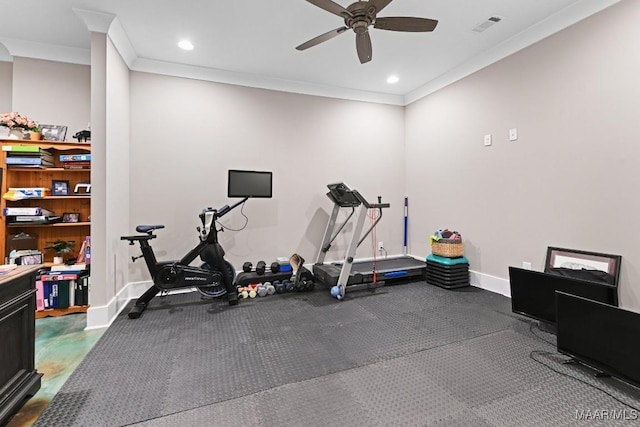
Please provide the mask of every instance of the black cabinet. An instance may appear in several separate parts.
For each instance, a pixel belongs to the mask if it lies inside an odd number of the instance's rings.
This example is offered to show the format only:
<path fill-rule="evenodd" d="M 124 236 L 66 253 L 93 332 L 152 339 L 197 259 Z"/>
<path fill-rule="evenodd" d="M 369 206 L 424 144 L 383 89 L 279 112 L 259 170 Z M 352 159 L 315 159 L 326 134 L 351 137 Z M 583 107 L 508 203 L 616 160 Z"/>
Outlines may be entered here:
<path fill-rule="evenodd" d="M 34 395 L 40 388 L 40 381 L 42 374 L 37 373 L 34 363 L 35 351 L 35 288 L 36 272 L 40 266 L 20 266 L 6 274 L 0 276 L 0 425 L 4 425 L 8 420 L 24 403 L 27 398 Z"/>

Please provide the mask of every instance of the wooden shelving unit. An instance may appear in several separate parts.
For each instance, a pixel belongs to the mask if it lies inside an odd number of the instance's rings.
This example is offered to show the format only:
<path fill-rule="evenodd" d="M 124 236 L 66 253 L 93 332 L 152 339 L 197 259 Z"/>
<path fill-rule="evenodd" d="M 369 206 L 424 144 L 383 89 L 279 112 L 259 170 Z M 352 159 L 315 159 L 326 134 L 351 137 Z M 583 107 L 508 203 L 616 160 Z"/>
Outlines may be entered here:
<path fill-rule="evenodd" d="M 7 167 L 5 163 L 6 151 L 0 151 L 1 184 L 0 191 L 1 195 L 5 195 L 9 188 L 34 187 L 51 189 L 53 180 L 64 180 L 69 182 L 70 196 L 50 196 L 12 201 L 0 197 L 0 265 L 8 255 L 6 241 L 12 236 L 24 233 L 36 237 L 36 249 L 43 253 L 43 267 L 51 265 L 55 254 L 44 249 L 56 240 L 75 241 L 74 250 L 68 257 L 76 256 L 87 236 L 91 235 L 90 209 L 92 196 L 83 194 L 77 195 L 72 193 L 77 183 L 90 182 L 91 174 L 90 169 L 65 169 L 59 159 L 60 154 L 91 154 L 91 145 L 83 143 L 17 140 L 0 139 L 0 145 L 35 145 L 47 150 L 54 156 L 55 167 L 47 168 Z M 65 213 L 79 213 L 79 222 L 45 224 L 7 223 L 4 213 L 4 207 L 40 207 L 51 211 L 56 215 L 61 216 Z M 36 318 L 62 315 L 87 311 L 88 306 L 82 305 L 61 309 L 49 309 L 36 312 Z"/>
<path fill-rule="evenodd" d="M 0 260 L 4 260 L 7 255 L 6 250 L 6 240 L 11 236 L 23 232 L 33 235 L 37 235 L 37 247 L 44 255 L 44 261 L 52 261 L 54 254 L 43 249 L 55 240 L 68 240 L 76 242 L 75 252 L 79 250 L 86 236 L 90 235 L 90 195 L 76 195 L 72 194 L 67 196 L 50 196 L 12 201 L 2 198 L 0 202 L 0 209 L 7 207 L 40 207 L 50 210 L 60 217 L 65 213 L 79 213 L 80 221 L 76 223 L 30 224 L 8 224 L 3 214 L 0 226 Z M 3 151 L 0 155 L 0 164 L 3 170 L 1 194 L 5 194 L 9 188 L 22 187 L 36 187 L 51 188 L 53 180 L 65 180 L 69 182 L 70 191 L 73 192 L 75 185 L 81 182 L 90 182 L 90 169 L 64 169 L 59 159 L 59 154 L 88 154 L 92 151 L 90 144 L 63 142 L 18 140 L 11 140 L 1 139 L 0 145 L 36 145 L 51 152 L 55 161 L 55 168 L 36 168 L 6 167 L 4 160 L 8 152 Z"/>
<path fill-rule="evenodd" d="M 59 316 L 76 313 L 85 313 L 90 306 L 73 306 L 63 309 L 48 309 L 44 310 L 36 311 L 35 316 L 36 319 Z"/>

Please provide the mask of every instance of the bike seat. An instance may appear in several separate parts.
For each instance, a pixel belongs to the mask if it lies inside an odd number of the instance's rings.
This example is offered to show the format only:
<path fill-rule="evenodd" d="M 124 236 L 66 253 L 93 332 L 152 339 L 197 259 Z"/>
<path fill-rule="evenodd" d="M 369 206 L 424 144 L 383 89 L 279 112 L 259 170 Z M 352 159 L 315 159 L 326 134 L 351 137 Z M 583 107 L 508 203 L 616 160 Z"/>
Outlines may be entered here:
<path fill-rule="evenodd" d="M 160 229 L 164 228 L 164 225 L 139 225 L 136 227 L 136 231 L 142 233 L 148 233 L 156 229 Z"/>

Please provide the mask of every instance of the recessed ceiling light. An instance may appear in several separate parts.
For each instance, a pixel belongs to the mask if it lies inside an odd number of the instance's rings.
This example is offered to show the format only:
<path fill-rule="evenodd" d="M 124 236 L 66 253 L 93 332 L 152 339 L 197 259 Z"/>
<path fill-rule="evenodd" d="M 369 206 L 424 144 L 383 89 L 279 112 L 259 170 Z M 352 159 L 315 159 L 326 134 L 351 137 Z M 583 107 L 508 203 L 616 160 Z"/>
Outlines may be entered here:
<path fill-rule="evenodd" d="M 398 82 L 399 81 L 399 77 L 395 75 L 392 75 L 387 78 L 387 83 L 392 84 L 394 84 Z"/>
<path fill-rule="evenodd" d="M 193 44 L 188 40 L 181 40 L 178 44 L 179 47 L 184 50 L 193 50 L 194 48 Z"/>

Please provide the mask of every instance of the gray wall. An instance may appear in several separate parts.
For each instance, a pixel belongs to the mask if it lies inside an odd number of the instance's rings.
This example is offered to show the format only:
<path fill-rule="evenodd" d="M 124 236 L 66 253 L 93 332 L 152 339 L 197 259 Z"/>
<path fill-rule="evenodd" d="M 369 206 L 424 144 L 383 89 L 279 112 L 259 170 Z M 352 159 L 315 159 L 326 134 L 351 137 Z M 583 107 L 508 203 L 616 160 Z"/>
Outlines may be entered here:
<path fill-rule="evenodd" d="M 106 282 L 110 290 L 108 297 L 114 297 L 111 291 L 117 293 L 128 283 L 128 273 L 129 266 L 128 247 L 118 238 L 122 235 L 130 233 L 129 224 L 129 215 L 121 214 L 129 211 L 130 188 L 129 175 L 130 127 L 130 73 L 126 64 L 114 46 L 110 38 L 107 38 L 106 52 L 107 56 L 106 97 L 107 104 L 106 115 L 106 146 L 105 161 L 103 165 L 105 173 L 105 201 L 108 212 L 106 219 L 106 258 L 105 263 L 107 267 Z M 126 263 L 119 263 L 115 261 L 125 257 Z"/>
<path fill-rule="evenodd" d="M 93 124 L 92 135 L 92 245 L 91 307 L 87 320 L 90 327 L 107 324 L 117 312 L 125 301 L 115 298 L 128 281 L 128 263 L 124 261 L 128 248 L 118 237 L 128 233 L 129 205 L 129 145 L 130 125 L 129 70 L 108 36 L 104 34 L 92 33 L 92 50 L 91 120 Z M 108 304 L 109 313 L 105 313 L 103 309 Z M 126 295 L 120 296 L 126 300 Z"/>
<path fill-rule="evenodd" d="M 104 139 L 93 140 L 94 230 L 94 256 L 101 259 L 99 283 L 93 283 L 92 305 L 107 304 L 126 282 L 150 280 L 141 260 L 131 266 L 127 255 L 139 254 L 117 238 L 143 223 L 165 223 L 154 244 L 159 259 L 178 258 L 197 243 L 198 214 L 202 208 L 234 202 L 226 198 L 226 170 L 234 168 L 274 171 L 274 199 L 248 201 L 243 211 L 250 221 L 242 231 L 227 231 L 220 235 L 229 259 L 238 267 L 245 262 L 299 253 L 312 263 L 332 207 L 325 195 L 327 183 L 344 180 L 372 200 L 379 195 L 392 204 L 377 230 L 377 240 L 383 240 L 390 254 L 402 252 L 402 203 L 405 193 L 410 197 L 410 253 L 422 257 L 429 253 L 428 237 L 436 228 L 451 227 L 462 232 L 473 271 L 506 280 L 508 266 L 529 262 L 541 270 L 548 244 L 623 255 L 621 305 L 640 311 L 638 229 L 634 222 L 640 210 L 635 188 L 638 161 L 640 62 L 633 43 L 640 35 L 634 21 L 640 14 L 639 2 L 624 2 L 404 108 L 292 94 L 128 71 L 106 38 L 99 40 L 102 65 L 101 111 L 97 111 Z M 13 68 L 13 108 L 45 123 L 68 124 L 71 133 L 87 126 L 91 101 L 90 67 L 15 57 Z M 243 228 L 244 220 L 239 208 L 221 221 L 233 230 Z M 339 239 L 328 259 L 340 259 L 346 248 L 346 239 Z M 513 126 L 519 129 L 519 141 L 507 142 L 507 130 Z M 494 145 L 485 149 L 481 137 L 493 133 Z M 357 257 L 371 256 L 371 249 L 364 243 Z"/>
<path fill-rule="evenodd" d="M 640 120 L 640 56 L 635 54 L 640 36 L 640 3 L 627 0 L 408 106 L 406 114 L 406 182 L 414 213 L 411 230 L 412 253 L 423 256 L 429 253 L 427 236 L 437 228 L 456 228 L 464 237 L 471 269 L 492 276 L 508 278 L 508 266 L 522 266 L 523 261 L 532 262 L 534 269 L 542 270 L 547 246 L 557 246 L 623 255 L 620 294 L 622 305 L 640 312 L 640 229 L 637 225 L 640 202 L 638 197 Z M 516 127 L 520 135 L 516 143 L 507 141 L 508 129 Z M 494 134 L 493 147 L 483 147 L 484 134 Z"/>
<path fill-rule="evenodd" d="M 12 111 L 12 92 L 13 66 L 11 62 L 4 62 L 0 61 L 0 113 Z"/>
<path fill-rule="evenodd" d="M 90 121 L 90 66 L 64 63 L 19 57 L 14 57 L 13 68 L 13 110 L 26 115 L 40 124 L 61 125 L 66 125 L 68 129 L 66 139 L 70 141 L 75 141 L 72 137 L 77 131 L 85 129 Z"/>
<path fill-rule="evenodd" d="M 250 199 L 242 210 L 250 220 L 242 231 L 225 231 L 220 237 L 230 261 L 239 269 L 244 261 L 272 260 L 298 252 L 310 263 L 316 256 L 332 205 L 325 195 L 328 182 L 345 181 L 373 201 L 379 194 L 394 205 L 386 213 L 377 235 L 393 254 L 401 252 L 402 203 L 404 182 L 404 107 L 315 97 L 135 72 L 131 72 L 131 225 L 163 223 L 167 228 L 158 232 L 159 238 L 153 242 L 159 259 L 180 258 L 197 243 L 198 214 L 205 207 L 217 207 L 237 201 L 227 199 L 227 169 L 273 170 L 273 199 Z M 246 221 L 238 208 L 221 221 L 232 229 L 241 229 Z M 339 239 L 327 259 L 344 257 L 347 244 Z M 134 265 L 132 279 L 145 280 L 148 276 L 141 261 Z M 372 256 L 371 247 L 363 243 L 358 257 Z"/>

